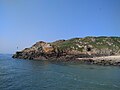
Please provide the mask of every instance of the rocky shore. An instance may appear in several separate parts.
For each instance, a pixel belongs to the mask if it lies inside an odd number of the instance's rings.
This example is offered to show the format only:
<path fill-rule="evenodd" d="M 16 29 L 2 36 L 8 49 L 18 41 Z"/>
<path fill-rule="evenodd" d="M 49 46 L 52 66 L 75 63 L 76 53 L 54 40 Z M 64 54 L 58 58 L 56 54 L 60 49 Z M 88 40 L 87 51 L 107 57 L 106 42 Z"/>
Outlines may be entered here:
<path fill-rule="evenodd" d="M 75 62 L 88 63 L 92 64 L 107 65 L 120 65 L 120 37 L 86 37 L 84 38 L 74 38 L 67 40 L 59 40 L 54 42 L 48 43 L 49 42 L 40 41 L 35 44 L 31 47 L 29 48 L 25 48 L 24 50 L 16 52 L 17 53 L 13 55 L 13 58 L 25 59 L 36 60 L 44 60 L 55 61 L 59 62 L 60 61 L 65 62 L 70 61 Z"/>
<path fill-rule="evenodd" d="M 93 64 L 104 65 L 112 65 L 116 66 L 116 65 L 120 66 L 120 56 L 101 56 L 103 57 L 99 57 L 87 58 L 77 58 L 78 61 L 85 63 Z"/>

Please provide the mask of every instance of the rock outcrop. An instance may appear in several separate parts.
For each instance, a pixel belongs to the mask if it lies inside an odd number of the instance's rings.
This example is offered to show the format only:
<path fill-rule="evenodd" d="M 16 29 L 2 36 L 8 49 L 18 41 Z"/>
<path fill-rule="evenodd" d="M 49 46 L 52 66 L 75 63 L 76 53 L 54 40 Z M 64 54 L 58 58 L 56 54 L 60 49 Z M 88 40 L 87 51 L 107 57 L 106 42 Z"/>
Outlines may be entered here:
<path fill-rule="evenodd" d="M 60 40 L 53 42 L 49 43 L 45 42 L 42 41 L 38 42 L 31 47 L 29 48 L 25 48 L 24 50 L 17 52 L 13 56 L 13 58 L 25 59 L 42 60 L 60 61 L 69 61 L 78 60 L 75 58 L 90 58 L 102 56 L 103 56 L 120 55 L 120 37 L 87 37 L 83 38 L 75 38 L 67 40 Z"/>

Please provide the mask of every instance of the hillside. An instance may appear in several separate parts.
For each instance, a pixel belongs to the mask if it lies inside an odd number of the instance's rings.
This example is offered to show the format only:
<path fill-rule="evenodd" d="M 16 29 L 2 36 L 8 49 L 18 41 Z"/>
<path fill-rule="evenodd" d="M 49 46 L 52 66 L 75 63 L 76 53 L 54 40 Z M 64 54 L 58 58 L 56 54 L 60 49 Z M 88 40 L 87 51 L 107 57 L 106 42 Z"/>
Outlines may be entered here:
<path fill-rule="evenodd" d="M 67 40 L 60 40 L 53 42 L 49 43 L 41 41 L 38 42 L 31 47 L 29 48 L 25 48 L 24 50 L 17 52 L 13 56 L 13 58 L 26 59 L 43 60 L 62 60 L 66 61 L 71 60 L 75 60 L 77 58 L 89 58 L 101 56 L 107 56 L 116 55 L 120 55 L 120 37 L 108 37 L 102 36 L 100 37 L 92 37 L 78 38 L 74 38 Z"/>

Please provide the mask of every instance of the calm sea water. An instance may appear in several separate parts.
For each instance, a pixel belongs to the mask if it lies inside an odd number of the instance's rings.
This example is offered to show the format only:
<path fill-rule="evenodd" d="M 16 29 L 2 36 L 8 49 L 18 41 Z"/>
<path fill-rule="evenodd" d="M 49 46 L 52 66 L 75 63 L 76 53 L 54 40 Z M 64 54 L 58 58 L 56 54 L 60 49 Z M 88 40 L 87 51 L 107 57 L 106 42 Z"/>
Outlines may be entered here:
<path fill-rule="evenodd" d="M 1 53 L 0 58 L 0 90 L 120 90 L 120 67 L 106 66 L 87 65 L 80 64 L 76 64 L 64 63 L 52 63 L 45 61 L 39 61 L 25 60 L 13 59 L 12 60 L 11 55 L 2 55 Z"/>

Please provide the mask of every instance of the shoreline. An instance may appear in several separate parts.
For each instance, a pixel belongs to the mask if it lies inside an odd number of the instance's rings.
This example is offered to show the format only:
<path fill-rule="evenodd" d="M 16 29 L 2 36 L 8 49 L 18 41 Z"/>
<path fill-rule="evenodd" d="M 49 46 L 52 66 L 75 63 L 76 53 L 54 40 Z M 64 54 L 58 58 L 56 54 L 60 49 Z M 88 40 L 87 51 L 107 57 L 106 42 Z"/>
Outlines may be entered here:
<path fill-rule="evenodd" d="M 44 60 L 52 62 L 71 62 L 75 63 L 88 64 L 100 65 L 105 66 L 120 66 L 120 55 L 114 55 L 110 56 L 105 56 L 93 57 L 85 58 L 87 57 L 80 58 L 78 57 L 74 57 L 70 58 L 72 57 L 67 58 L 66 59 L 64 55 L 62 58 L 58 58 L 46 59 L 26 59 L 29 60 L 39 60 L 37 61 L 42 60 Z M 21 59 L 25 59 L 23 58 L 18 58 Z"/>
<path fill-rule="evenodd" d="M 120 55 L 115 55 L 117 56 L 103 56 L 99 57 L 87 58 L 76 58 L 78 61 L 91 64 L 105 65 L 109 65 L 120 66 Z"/>
<path fill-rule="evenodd" d="M 26 48 L 20 51 L 18 51 L 14 54 L 13 54 L 12 58 L 26 59 L 31 60 L 46 60 L 60 62 L 76 62 L 92 64 L 107 65 L 119 65 L 120 67 L 120 37 L 87 37 L 83 38 L 73 38 L 66 40 L 59 40 L 51 42 L 47 42 L 41 41 L 36 42 L 35 44 L 28 48 Z"/>

